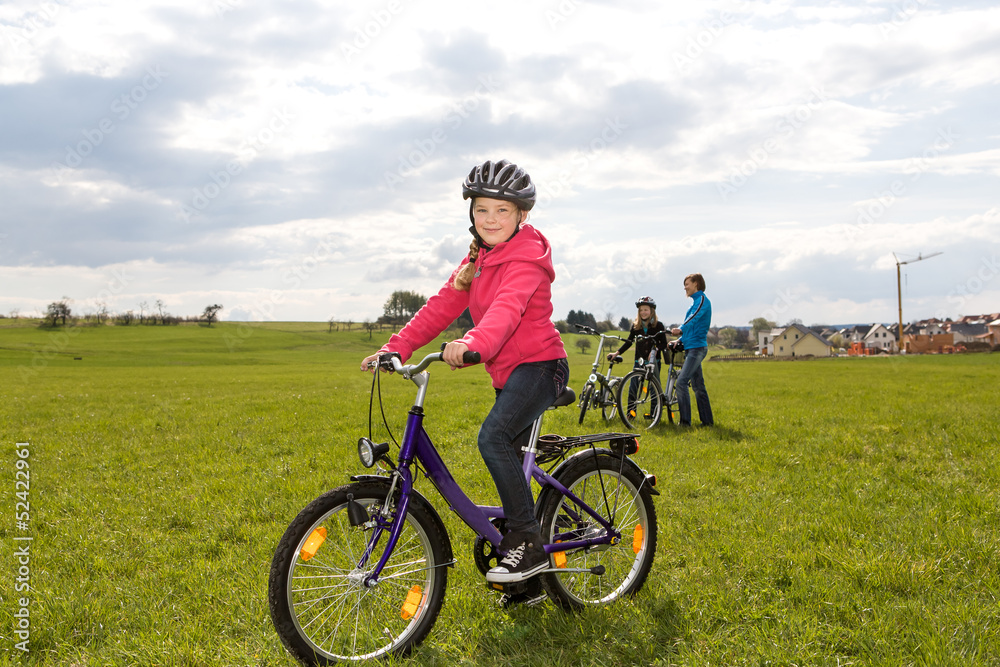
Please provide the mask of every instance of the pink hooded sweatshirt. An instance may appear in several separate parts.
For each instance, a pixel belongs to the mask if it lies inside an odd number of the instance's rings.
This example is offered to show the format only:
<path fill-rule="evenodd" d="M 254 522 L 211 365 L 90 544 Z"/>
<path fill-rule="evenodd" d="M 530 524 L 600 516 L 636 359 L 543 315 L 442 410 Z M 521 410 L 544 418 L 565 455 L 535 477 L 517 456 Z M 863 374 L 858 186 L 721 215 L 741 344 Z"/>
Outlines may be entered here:
<path fill-rule="evenodd" d="M 529 224 L 523 224 L 514 236 L 490 249 L 482 248 L 475 263 L 477 270 L 469 291 L 460 291 L 453 286 L 455 274 L 468 262 L 466 258 L 436 295 L 432 296 L 401 331 L 391 337 L 381 351 L 398 352 L 405 363 L 415 350 L 433 340 L 469 307 L 474 325 L 459 341 L 465 343 L 470 351 L 479 352 L 495 388 L 502 388 L 515 367 L 524 363 L 558 359 L 567 357 L 560 335 L 552 323 L 551 284 L 555 277 L 550 244 L 544 236 Z"/>

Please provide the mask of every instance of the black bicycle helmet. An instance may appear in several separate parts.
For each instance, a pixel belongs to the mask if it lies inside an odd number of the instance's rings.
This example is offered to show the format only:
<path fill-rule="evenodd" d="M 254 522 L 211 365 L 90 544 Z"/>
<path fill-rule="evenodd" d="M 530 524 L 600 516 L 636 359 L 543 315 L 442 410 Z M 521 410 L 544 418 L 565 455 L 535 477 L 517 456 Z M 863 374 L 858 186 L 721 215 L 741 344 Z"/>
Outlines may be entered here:
<path fill-rule="evenodd" d="M 655 310 L 656 308 L 656 303 L 653 298 L 648 296 L 644 296 L 635 302 L 635 305 L 637 308 L 643 305 L 649 306 Z"/>
<path fill-rule="evenodd" d="M 463 199 L 478 197 L 497 199 L 513 202 L 523 210 L 528 211 L 535 205 L 536 189 L 529 175 L 515 164 L 504 159 L 496 162 L 488 161 L 473 168 L 463 183 Z"/>

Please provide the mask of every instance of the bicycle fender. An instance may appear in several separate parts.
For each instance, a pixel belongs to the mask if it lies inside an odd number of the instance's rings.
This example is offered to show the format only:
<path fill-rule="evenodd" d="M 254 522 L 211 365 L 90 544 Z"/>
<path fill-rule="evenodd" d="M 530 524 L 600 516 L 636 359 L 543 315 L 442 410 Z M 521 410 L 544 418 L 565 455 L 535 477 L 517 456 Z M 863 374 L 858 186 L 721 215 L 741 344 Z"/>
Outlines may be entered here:
<path fill-rule="evenodd" d="M 445 560 L 454 569 L 455 561 L 450 540 L 450 536 L 440 516 L 434 507 L 427 498 L 414 488 L 410 491 L 410 502 L 418 504 L 427 512 L 438 525 L 443 536 L 444 534 L 444 542 Z M 349 479 L 353 482 L 379 482 L 383 483 L 387 486 L 391 485 L 391 478 L 386 475 L 380 475 L 362 474 L 360 475 L 352 475 Z"/>

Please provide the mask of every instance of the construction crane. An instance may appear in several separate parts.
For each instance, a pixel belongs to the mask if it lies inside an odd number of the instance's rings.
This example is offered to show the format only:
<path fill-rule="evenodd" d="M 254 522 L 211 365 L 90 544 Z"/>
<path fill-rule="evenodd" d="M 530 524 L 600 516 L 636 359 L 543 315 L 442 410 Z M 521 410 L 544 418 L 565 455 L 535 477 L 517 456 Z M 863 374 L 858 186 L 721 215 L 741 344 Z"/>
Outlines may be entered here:
<path fill-rule="evenodd" d="M 894 258 L 896 262 L 897 272 L 898 321 L 897 344 L 897 352 L 904 352 L 903 341 L 903 322 L 902 311 L 901 288 L 901 273 L 900 269 L 901 265 L 909 264 L 925 260 L 938 255 L 942 254 L 942 252 L 936 252 L 925 256 L 918 254 L 918 258 L 902 261 L 893 253 Z"/>

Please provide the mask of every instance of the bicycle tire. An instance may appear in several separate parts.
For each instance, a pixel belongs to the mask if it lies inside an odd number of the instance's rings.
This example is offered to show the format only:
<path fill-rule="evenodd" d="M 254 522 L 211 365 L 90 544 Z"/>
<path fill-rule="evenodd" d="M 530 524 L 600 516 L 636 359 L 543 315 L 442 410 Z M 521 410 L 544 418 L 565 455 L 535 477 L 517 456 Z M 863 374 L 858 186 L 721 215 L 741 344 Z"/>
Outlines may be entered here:
<path fill-rule="evenodd" d="M 579 424 L 582 424 L 592 398 L 594 387 L 593 383 L 588 381 L 581 394 L 579 420 Z"/>
<path fill-rule="evenodd" d="M 343 486 L 319 496 L 298 514 L 280 540 L 271 565 L 269 581 L 269 605 L 273 624 L 287 651 L 304 665 L 322 665 L 407 654 L 427 636 L 440 612 L 447 582 L 448 537 L 439 517 L 422 497 L 413 495 L 399 541 L 376 586 L 367 589 L 362 581 L 380 559 L 382 551 L 377 545 L 363 569 L 356 567 L 374 530 L 370 525 L 351 527 L 347 514 L 348 493 L 374 517 L 387 500 L 389 483 L 363 481 Z M 325 541 L 315 548 L 306 546 L 321 527 L 326 530 Z M 379 540 L 383 543 L 389 537 L 386 530 Z M 305 558 L 310 548 L 314 554 Z"/>
<path fill-rule="evenodd" d="M 603 385 L 599 391 L 597 400 L 601 407 L 602 416 L 606 422 L 612 421 L 618 414 L 617 402 L 612 391 L 607 385 Z"/>
<path fill-rule="evenodd" d="M 642 370 L 633 370 L 624 377 L 618 388 L 617 404 L 620 416 L 624 424 L 630 429 L 648 429 L 657 425 L 662 415 L 663 404 L 661 391 L 658 381 L 653 377 L 647 377 L 646 372 Z M 635 395 L 633 399 L 631 387 L 634 380 L 636 384 Z"/>
<path fill-rule="evenodd" d="M 657 539 L 657 518 L 650 488 L 644 475 L 632 464 L 623 465 L 620 458 L 605 452 L 582 458 L 557 475 L 558 479 L 581 500 L 606 518 L 613 514 L 613 523 L 621 532 L 621 540 L 614 544 L 564 552 L 566 561 L 555 555 L 554 562 L 569 568 L 591 568 L 602 564 L 605 569 L 601 576 L 587 573 L 541 574 L 542 584 L 551 599 L 565 610 L 575 611 L 590 605 L 603 605 L 624 597 L 634 596 L 642 587 L 651 569 L 655 555 Z M 603 526 L 579 510 L 576 502 L 557 492 L 550 492 L 540 509 L 542 536 L 550 543 L 606 530 Z"/>
<path fill-rule="evenodd" d="M 676 388 L 676 382 L 678 374 L 672 367 L 668 374 L 667 388 L 664 395 L 665 399 L 664 401 L 669 423 L 675 423 L 675 415 L 679 418 L 679 409 Z"/>

